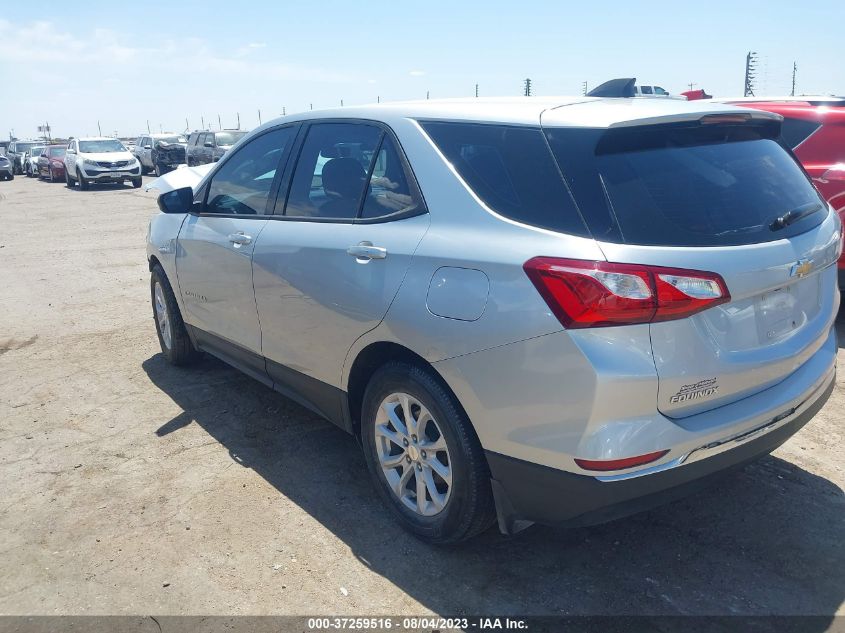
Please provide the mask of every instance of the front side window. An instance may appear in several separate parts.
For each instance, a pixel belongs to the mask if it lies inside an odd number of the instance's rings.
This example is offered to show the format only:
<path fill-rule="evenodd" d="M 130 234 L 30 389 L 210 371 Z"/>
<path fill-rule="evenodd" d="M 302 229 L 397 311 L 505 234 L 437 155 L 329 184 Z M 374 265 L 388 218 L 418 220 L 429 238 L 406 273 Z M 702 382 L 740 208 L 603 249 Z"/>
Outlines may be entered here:
<path fill-rule="evenodd" d="M 382 131 L 373 125 L 346 123 L 324 123 L 311 126 L 301 150 L 294 173 L 285 212 L 286 216 L 313 218 L 351 219 L 356 217 L 361 204 L 371 163 L 381 140 Z"/>
<path fill-rule="evenodd" d="M 658 86 L 654 86 L 654 93 L 657 95 L 664 96 L 668 96 L 669 94 L 666 90 Z"/>
<path fill-rule="evenodd" d="M 287 154 L 294 137 L 296 128 L 288 127 L 274 130 L 257 137 L 241 148 L 225 162 L 211 180 L 204 212 L 218 214 L 257 215 L 265 213 L 274 178 L 282 160 Z"/>

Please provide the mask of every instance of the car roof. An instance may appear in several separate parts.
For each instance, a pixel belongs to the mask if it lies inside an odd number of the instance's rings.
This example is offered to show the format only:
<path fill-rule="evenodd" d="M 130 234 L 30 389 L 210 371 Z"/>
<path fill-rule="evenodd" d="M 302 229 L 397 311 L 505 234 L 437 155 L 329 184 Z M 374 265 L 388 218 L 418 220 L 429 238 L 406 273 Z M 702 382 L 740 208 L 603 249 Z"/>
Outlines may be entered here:
<path fill-rule="evenodd" d="M 693 101 L 662 99 L 577 97 L 524 97 L 468 98 L 398 102 L 310 111 L 276 119 L 265 124 L 260 129 L 283 122 L 330 118 L 351 118 L 383 120 L 388 123 L 391 119 L 439 120 L 520 125 L 537 125 L 542 117 L 543 124 L 551 126 L 610 127 L 645 124 L 658 120 L 662 122 L 692 120 L 708 114 L 745 112 L 756 118 L 781 118 L 775 114 L 709 101 Z"/>
<path fill-rule="evenodd" d="M 120 140 L 113 137 L 91 136 L 93 137 L 77 137 L 72 140 L 83 141 L 88 141 L 109 140 Z"/>

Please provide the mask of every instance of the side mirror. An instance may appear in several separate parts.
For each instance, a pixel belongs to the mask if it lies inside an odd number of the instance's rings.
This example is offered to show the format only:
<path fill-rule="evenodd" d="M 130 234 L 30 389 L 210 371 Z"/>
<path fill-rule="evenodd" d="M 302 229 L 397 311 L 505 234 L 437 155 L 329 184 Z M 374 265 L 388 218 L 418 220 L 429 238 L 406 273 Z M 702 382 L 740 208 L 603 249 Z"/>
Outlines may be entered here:
<path fill-rule="evenodd" d="M 74 149 L 70 148 L 66 150 L 66 154 L 75 154 L 76 152 Z"/>
<path fill-rule="evenodd" d="M 143 149 L 148 150 L 152 148 L 151 145 L 145 145 L 144 144 Z"/>
<path fill-rule="evenodd" d="M 185 214 L 191 212 L 193 205 L 193 200 L 194 194 L 191 187 L 185 187 L 165 193 L 159 196 L 158 201 L 158 206 L 163 213 L 174 214 Z"/>
<path fill-rule="evenodd" d="M 209 142 L 205 142 L 204 145 L 204 147 L 208 148 L 212 148 L 214 147 L 213 143 Z"/>

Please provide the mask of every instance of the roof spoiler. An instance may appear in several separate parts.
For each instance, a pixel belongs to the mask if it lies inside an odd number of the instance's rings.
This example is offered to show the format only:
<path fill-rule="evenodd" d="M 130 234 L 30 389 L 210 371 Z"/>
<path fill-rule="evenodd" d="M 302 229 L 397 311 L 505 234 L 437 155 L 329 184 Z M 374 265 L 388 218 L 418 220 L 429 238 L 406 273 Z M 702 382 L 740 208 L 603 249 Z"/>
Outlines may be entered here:
<path fill-rule="evenodd" d="M 618 78 L 606 81 L 587 93 L 586 96 L 591 97 L 635 97 L 635 88 L 636 78 Z"/>

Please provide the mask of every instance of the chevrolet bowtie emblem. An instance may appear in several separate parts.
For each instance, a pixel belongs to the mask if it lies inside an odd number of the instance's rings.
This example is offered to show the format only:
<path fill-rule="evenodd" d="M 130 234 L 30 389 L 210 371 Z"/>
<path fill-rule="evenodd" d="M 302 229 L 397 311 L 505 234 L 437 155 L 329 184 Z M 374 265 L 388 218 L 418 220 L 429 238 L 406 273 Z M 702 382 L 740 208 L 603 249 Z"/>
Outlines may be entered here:
<path fill-rule="evenodd" d="M 796 263 L 792 265 L 790 272 L 790 277 L 797 277 L 801 278 L 809 274 L 812 270 L 814 265 L 812 261 L 804 259 L 799 259 Z"/>

